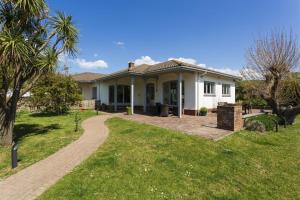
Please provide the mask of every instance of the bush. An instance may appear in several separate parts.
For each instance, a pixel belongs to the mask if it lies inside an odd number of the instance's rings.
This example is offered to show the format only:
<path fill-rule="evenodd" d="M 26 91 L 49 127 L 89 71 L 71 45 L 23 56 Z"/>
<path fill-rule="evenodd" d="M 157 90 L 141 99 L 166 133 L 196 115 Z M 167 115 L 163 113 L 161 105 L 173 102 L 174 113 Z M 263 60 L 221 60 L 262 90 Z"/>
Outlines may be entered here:
<path fill-rule="evenodd" d="M 265 132 L 266 130 L 266 129 L 265 125 L 261 122 L 257 120 L 248 120 L 250 119 L 246 120 L 245 124 L 246 130 L 252 131 Z"/>
<path fill-rule="evenodd" d="M 78 85 L 70 76 L 66 76 L 62 74 L 56 73 L 50 73 L 41 77 L 31 91 L 31 95 L 29 101 L 31 107 L 35 108 L 39 111 L 43 112 L 59 114 L 63 114 L 69 111 L 72 105 L 73 106 L 79 101 L 81 100 L 81 96 L 80 91 Z"/>
<path fill-rule="evenodd" d="M 246 119 L 245 124 L 245 128 L 248 130 L 250 130 L 256 127 L 257 125 L 260 128 L 261 125 L 259 124 L 263 124 L 265 131 L 273 131 L 276 125 L 276 122 L 274 121 L 278 121 L 278 118 L 276 116 L 272 115 L 261 115 L 257 116 Z M 252 130 L 255 131 L 257 130 Z"/>
<path fill-rule="evenodd" d="M 132 111 L 131 106 L 128 106 L 127 108 L 126 106 L 127 112 L 128 115 L 132 115 Z"/>
<path fill-rule="evenodd" d="M 208 111 L 209 110 L 205 107 L 202 107 L 199 112 L 200 112 L 201 117 L 202 116 L 206 116 Z"/>

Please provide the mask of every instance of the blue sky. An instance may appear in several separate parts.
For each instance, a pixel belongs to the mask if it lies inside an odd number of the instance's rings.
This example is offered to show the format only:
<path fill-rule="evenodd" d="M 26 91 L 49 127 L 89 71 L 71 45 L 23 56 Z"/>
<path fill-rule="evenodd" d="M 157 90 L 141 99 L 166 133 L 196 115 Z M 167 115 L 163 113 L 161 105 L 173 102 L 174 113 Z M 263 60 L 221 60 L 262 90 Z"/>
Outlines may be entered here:
<path fill-rule="evenodd" d="M 73 16 L 76 25 L 80 31 L 79 52 L 76 58 L 68 61 L 72 73 L 88 71 L 103 73 L 109 73 L 127 66 L 128 61 L 136 61 L 140 63 L 153 63 L 175 58 L 187 59 L 191 62 L 222 70 L 226 72 L 237 71 L 246 64 L 245 53 L 247 49 L 259 35 L 263 35 L 275 29 L 291 30 L 300 38 L 300 0 L 294 0 L 167 0 L 86 0 L 82 1 L 58 0 L 48 0 L 51 12 L 59 10 Z"/>

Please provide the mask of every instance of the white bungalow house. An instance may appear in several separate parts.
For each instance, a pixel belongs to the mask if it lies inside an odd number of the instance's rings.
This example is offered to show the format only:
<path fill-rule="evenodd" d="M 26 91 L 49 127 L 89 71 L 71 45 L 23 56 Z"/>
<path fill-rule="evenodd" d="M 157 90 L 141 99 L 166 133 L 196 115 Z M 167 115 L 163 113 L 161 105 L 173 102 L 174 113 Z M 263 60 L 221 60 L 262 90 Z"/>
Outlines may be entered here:
<path fill-rule="evenodd" d="M 210 109 L 216 108 L 219 102 L 235 103 L 235 82 L 241 78 L 237 76 L 216 71 L 175 60 L 167 61 L 152 65 L 148 65 L 144 64 L 136 67 L 133 62 L 129 62 L 128 66 L 126 69 L 105 75 L 95 80 L 97 88 L 97 100 L 100 100 L 102 104 L 111 105 L 115 111 L 130 105 L 133 113 L 137 110 L 147 111 L 150 106 L 156 105 L 156 103 L 167 104 L 178 110 L 178 115 L 180 118 L 182 114 L 196 115 L 199 109 L 203 107 Z"/>

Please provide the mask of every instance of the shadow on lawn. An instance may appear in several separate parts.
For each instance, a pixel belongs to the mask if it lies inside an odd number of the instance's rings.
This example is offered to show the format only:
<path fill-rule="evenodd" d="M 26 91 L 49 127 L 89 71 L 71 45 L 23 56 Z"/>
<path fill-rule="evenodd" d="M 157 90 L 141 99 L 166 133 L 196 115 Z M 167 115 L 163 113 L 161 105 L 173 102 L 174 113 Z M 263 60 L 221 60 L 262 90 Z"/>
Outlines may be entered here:
<path fill-rule="evenodd" d="M 70 114 L 71 113 L 66 113 L 60 114 L 54 113 L 40 112 L 38 113 L 34 113 L 30 114 L 30 116 L 35 117 L 51 117 L 58 116 L 62 116 Z"/>
<path fill-rule="evenodd" d="M 59 124 L 52 124 L 45 126 L 44 126 L 37 124 L 17 124 L 16 126 L 15 124 L 14 130 L 15 136 L 15 140 L 19 140 L 23 138 L 23 137 L 35 135 L 42 134 L 46 134 L 50 131 L 52 130 L 59 129 L 61 128 Z"/>

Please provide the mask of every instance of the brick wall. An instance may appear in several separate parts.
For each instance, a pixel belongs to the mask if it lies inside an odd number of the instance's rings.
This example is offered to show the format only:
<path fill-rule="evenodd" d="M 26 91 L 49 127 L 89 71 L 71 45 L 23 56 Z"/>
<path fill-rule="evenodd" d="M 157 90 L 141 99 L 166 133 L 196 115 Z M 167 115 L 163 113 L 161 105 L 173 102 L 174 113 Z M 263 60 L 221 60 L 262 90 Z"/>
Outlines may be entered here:
<path fill-rule="evenodd" d="M 239 104 L 226 104 L 224 105 L 218 106 L 217 111 L 217 124 L 218 128 L 223 129 L 234 131 L 242 130 L 243 126 L 242 111 L 242 106 Z"/>

